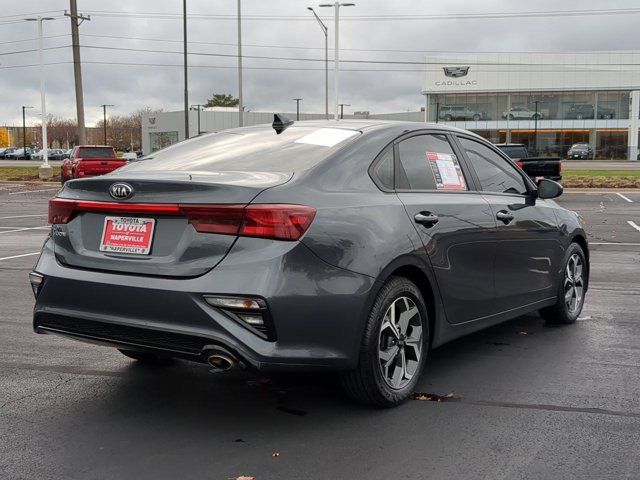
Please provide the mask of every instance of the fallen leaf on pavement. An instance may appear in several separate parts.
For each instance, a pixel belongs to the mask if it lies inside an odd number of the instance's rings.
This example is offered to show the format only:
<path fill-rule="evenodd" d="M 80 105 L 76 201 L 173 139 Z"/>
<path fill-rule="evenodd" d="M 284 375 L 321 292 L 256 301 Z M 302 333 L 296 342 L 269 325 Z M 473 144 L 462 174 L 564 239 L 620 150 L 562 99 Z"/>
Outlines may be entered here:
<path fill-rule="evenodd" d="M 410 397 L 412 400 L 425 401 L 442 402 L 449 401 L 453 401 L 459 399 L 460 395 L 451 392 L 445 395 L 440 395 L 428 393 L 420 392 L 413 392 Z"/>

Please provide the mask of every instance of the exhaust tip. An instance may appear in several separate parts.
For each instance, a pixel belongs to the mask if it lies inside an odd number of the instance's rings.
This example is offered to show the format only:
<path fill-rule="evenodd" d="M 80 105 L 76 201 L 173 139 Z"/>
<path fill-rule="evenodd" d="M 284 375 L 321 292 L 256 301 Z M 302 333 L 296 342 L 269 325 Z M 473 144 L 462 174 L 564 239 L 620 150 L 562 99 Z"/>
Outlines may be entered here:
<path fill-rule="evenodd" d="M 237 361 L 232 357 L 224 354 L 216 353 L 217 354 L 210 355 L 207 359 L 208 364 L 212 367 L 214 372 L 223 372 L 228 371 L 236 367 Z"/>

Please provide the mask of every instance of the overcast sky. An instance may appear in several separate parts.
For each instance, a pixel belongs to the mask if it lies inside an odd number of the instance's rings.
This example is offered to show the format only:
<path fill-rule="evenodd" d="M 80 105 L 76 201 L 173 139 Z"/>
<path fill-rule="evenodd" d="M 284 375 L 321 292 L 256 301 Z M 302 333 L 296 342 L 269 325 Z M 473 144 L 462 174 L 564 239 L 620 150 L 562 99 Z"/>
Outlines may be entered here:
<path fill-rule="evenodd" d="M 484 52 L 489 51 L 602 51 L 638 49 L 640 14 L 528 18 L 417 20 L 348 20 L 346 16 L 413 15 L 633 8 L 638 6 L 637 0 L 538 0 L 534 2 L 507 0 L 449 0 L 440 2 L 413 0 L 356 0 L 357 6 L 343 9 L 340 35 L 343 60 L 381 60 L 424 61 L 424 53 L 376 51 L 389 50 Z M 29 123 L 35 123 L 40 104 L 38 66 L 13 67 L 38 63 L 38 52 L 6 53 L 37 48 L 35 22 L 14 22 L 23 16 L 44 13 L 58 18 L 45 24 L 45 47 L 63 47 L 45 51 L 46 73 L 48 114 L 75 119 L 75 103 L 69 19 L 61 15 L 69 6 L 68 0 L 27 0 L 20 2 L 3 2 L 3 15 L 0 19 L 0 124 L 21 124 L 20 105 L 33 105 Z M 178 54 L 82 48 L 86 119 L 89 126 L 101 117 L 101 104 L 115 104 L 110 113 L 123 115 L 144 106 L 173 110 L 182 109 L 183 95 L 182 56 Z M 181 52 L 182 22 L 179 17 L 157 18 L 150 13 L 181 13 L 181 0 L 78 0 L 78 11 L 92 13 L 92 19 L 80 27 L 81 44 L 88 46 Z M 324 35 L 306 7 L 315 3 L 302 0 L 243 0 L 243 14 L 295 18 L 247 19 L 243 22 L 244 56 L 260 56 L 323 59 Z M 244 102 L 249 110 L 294 111 L 293 97 L 302 97 L 301 111 L 310 112 L 324 111 L 324 76 L 322 62 L 244 58 Z M 420 94 L 422 81 L 419 65 L 345 64 L 341 79 L 341 101 L 351 105 L 345 111 L 366 110 L 376 113 L 419 109 L 423 101 Z M 213 92 L 237 94 L 235 46 L 193 43 L 189 50 L 209 55 L 190 56 L 189 87 L 190 103 L 204 103 Z M 194 15 L 236 15 L 236 0 L 188 0 L 189 41 L 236 44 L 236 22 L 232 19 L 198 18 Z M 330 50 L 333 46 L 333 9 L 317 9 L 329 27 Z M 129 12 L 139 16 L 111 16 L 103 12 Z M 391 70 L 375 72 L 347 71 L 355 69 Z M 283 67 L 307 70 L 276 70 Z"/>

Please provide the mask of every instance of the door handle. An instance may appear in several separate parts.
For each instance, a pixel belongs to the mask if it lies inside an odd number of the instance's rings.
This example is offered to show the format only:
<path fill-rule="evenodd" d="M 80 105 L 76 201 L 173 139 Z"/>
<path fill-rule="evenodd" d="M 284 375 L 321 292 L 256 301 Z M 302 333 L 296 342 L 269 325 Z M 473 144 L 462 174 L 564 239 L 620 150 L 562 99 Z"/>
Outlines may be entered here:
<path fill-rule="evenodd" d="M 501 210 L 497 212 L 496 217 L 497 219 L 502 221 L 503 223 L 508 224 L 514 219 L 514 215 L 505 210 Z"/>
<path fill-rule="evenodd" d="M 429 212 L 419 212 L 414 217 L 414 221 L 417 223 L 427 227 L 430 227 L 436 224 L 439 220 L 438 216 Z"/>

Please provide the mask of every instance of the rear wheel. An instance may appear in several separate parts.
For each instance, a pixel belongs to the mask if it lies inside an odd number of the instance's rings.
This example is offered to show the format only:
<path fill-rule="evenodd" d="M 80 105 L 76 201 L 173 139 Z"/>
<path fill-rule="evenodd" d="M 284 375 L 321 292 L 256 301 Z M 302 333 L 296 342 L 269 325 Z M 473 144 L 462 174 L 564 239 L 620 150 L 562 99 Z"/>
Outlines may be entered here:
<path fill-rule="evenodd" d="M 169 362 L 170 358 L 166 357 L 162 357 L 148 352 L 143 352 L 131 350 L 122 349 L 118 349 L 118 351 L 127 357 L 138 361 L 142 363 L 151 364 L 165 364 Z"/>
<path fill-rule="evenodd" d="M 557 299 L 555 305 L 539 310 L 540 316 L 549 323 L 556 324 L 571 324 L 575 322 L 582 310 L 587 287 L 588 275 L 588 268 L 583 250 L 580 245 L 576 243 L 572 243 L 565 254 L 564 265 L 562 273 L 562 277 L 559 283 Z"/>
<path fill-rule="evenodd" d="M 392 277 L 382 288 L 378 294 L 369 315 L 361 345 L 358 368 L 341 373 L 341 381 L 346 394 L 358 402 L 370 405 L 385 407 L 395 406 L 406 400 L 413 391 L 423 369 L 428 350 L 429 325 L 426 307 L 419 289 L 408 279 L 401 277 Z"/>
<path fill-rule="evenodd" d="M 480 116 L 479 114 L 474 114 L 473 116 L 473 120 L 475 121 L 479 121 L 481 117 Z"/>

